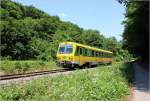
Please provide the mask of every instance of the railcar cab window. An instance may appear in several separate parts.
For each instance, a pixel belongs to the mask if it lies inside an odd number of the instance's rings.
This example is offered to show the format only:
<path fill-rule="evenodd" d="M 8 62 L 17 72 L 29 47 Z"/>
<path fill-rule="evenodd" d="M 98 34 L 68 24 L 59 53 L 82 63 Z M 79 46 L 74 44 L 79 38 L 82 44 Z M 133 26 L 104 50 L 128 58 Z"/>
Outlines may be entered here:
<path fill-rule="evenodd" d="M 73 50 L 73 46 L 69 44 L 65 44 L 67 45 L 63 45 L 59 47 L 59 53 L 62 54 L 71 54 Z"/>
<path fill-rule="evenodd" d="M 60 46 L 59 49 L 59 53 L 61 54 L 65 53 L 65 46 Z"/>
<path fill-rule="evenodd" d="M 67 47 L 66 45 L 66 54 L 68 54 L 72 53 L 73 48 L 72 45 L 68 45 Z"/>

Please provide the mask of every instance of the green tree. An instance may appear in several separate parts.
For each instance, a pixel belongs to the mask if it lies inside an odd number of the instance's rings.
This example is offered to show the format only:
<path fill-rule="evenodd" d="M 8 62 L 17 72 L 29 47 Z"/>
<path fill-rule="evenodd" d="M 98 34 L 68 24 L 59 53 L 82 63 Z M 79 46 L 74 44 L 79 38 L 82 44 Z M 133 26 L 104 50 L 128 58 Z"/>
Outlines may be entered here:
<path fill-rule="evenodd" d="M 89 29 L 90 30 L 83 30 L 83 31 L 79 39 L 79 41 L 80 43 L 88 45 L 93 46 L 100 48 L 104 47 L 103 46 L 103 42 L 104 36 L 100 34 L 97 30 L 93 30 Z"/>
<path fill-rule="evenodd" d="M 138 55 L 136 56 L 140 56 L 144 59 L 142 60 L 148 60 L 149 52 L 149 1 L 133 1 L 125 0 L 129 3 L 126 6 L 126 11 L 125 16 L 126 18 L 123 23 L 125 27 L 125 29 L 123 35 L 123 47 L 129 50 L 129 52 Z"/>

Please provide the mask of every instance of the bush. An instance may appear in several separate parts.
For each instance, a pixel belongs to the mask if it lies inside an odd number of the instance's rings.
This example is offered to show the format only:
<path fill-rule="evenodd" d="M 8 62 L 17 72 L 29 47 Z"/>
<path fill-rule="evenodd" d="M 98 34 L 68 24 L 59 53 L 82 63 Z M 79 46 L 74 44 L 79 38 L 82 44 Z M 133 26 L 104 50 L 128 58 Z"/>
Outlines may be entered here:
<path fill-rule="evenodd" d="M 13 73 L 21 73 L 34 71 L 41 70 L 46 70 L 55 69 L 57 68 L 55 64 L 55 62 L 51 61 L 45 62 L 47 61 L 30 61 L 32 60 L 28 61 L 30 60 L 26 61 L 14 61 L 4 60 L 6 61 L 1 61 L 0 71 L 4 71 L 6 73 L 10 73 L 8 74 Z"/>
<path fill-rule="evenodd" d="M 128 62 L 134 59 L 133 55 L 131 54 L 126 50 L 120 49 L 116 54 L 114 58 L 116 62 L 122 61 L 127 62 Z"/>

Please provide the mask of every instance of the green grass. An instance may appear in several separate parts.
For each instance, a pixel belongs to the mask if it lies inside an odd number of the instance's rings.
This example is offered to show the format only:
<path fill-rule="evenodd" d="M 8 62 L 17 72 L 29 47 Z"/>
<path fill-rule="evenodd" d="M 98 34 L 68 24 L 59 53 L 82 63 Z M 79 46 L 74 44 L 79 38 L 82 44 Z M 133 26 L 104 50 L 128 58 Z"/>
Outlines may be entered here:
<path fill-rule="evenodd" d="M 55 69 L 57 67 L 53 61 L 45 62 L 47 61 L 35 61 L 31 60 L 27 61 L 10 61 L 4 60 L 6 61 L 0 61 L 0 71 L 6 72 L 5 73 L 5 74 L 20 73 L 29 72 L 33 71 L 44 70 Z"/>
<path fill-rule="evenodd" d="M 29 82 L 24 85 L 12 85 L 8 87 L 1 87 L 0 90 L 0 99 L 5 100 L 34 100 L 39 101 L 43 100 L 56 101 L 103 101 L 118 101 L 125 100 L 127 96 L 129 93 L 130 84 L 132 80 L 133 76 L 133 71 L 131 65 L 132 64 L 126 64 L 121 63 L 117 64 L 113 64 L 112 66 L 102 66 L 98 68 L 88 70 L 80 71 L 81 70 L 76 71 L 72 74 L 66 75 L 62 75 L 54 77 L 47 77 L 42 79 L 36 80 L 31 81 L 33 82 Z"/>

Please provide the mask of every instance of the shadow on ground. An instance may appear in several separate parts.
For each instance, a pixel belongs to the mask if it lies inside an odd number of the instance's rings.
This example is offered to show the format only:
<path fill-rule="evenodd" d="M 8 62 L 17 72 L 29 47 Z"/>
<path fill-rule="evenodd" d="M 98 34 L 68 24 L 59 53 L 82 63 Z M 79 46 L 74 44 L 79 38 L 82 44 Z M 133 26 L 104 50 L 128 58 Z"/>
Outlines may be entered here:
<path fill-rule="evenodd" d="M 134 83 L 137 90 L 144 91 L 150 91 L 149 86 L 149 71 L 143 68 L 139 65 L 139 64 L 135 63 L 133 65 L 135 73 L 135 78 Z"/>

